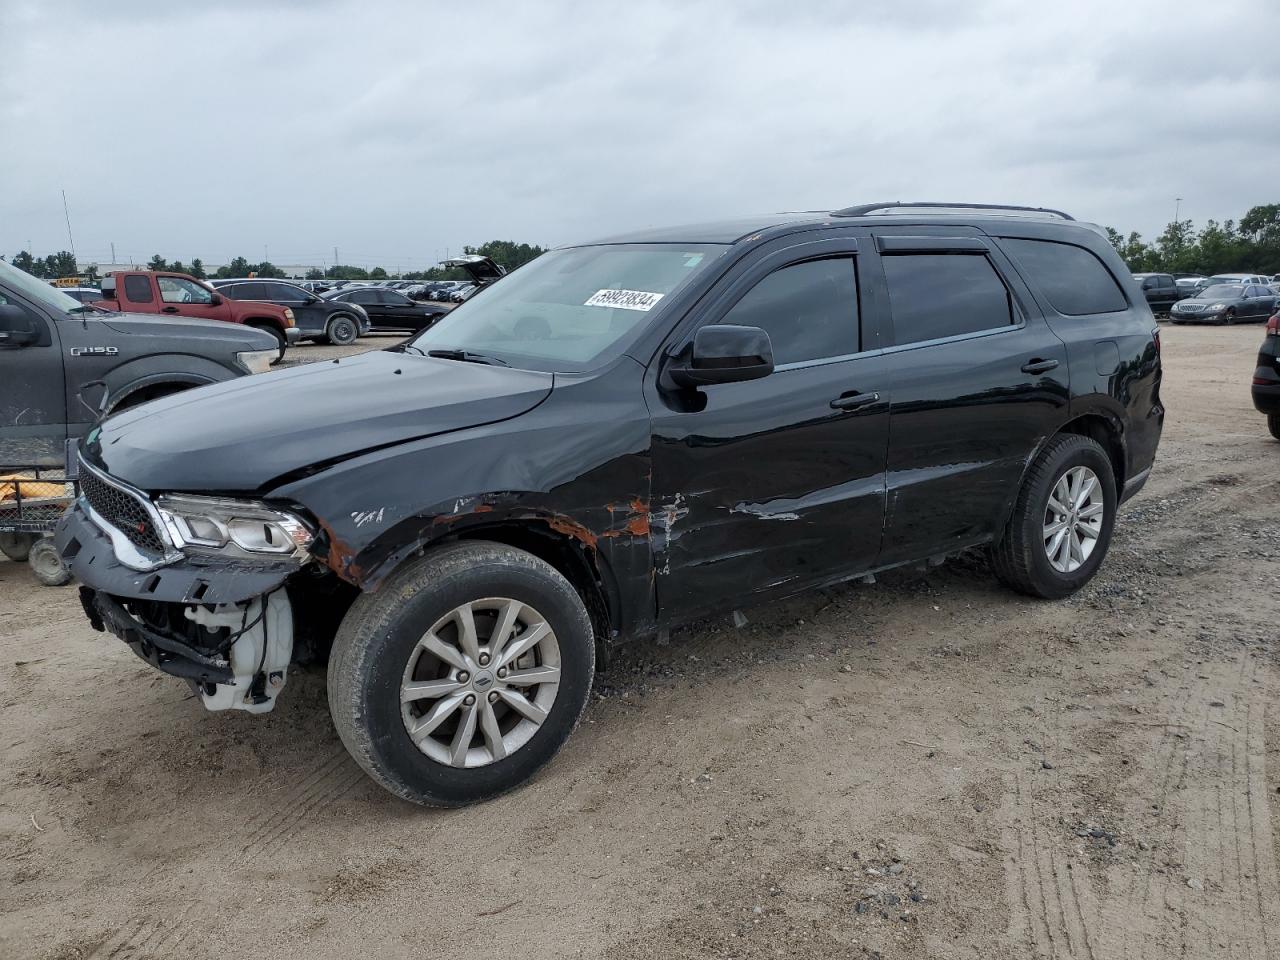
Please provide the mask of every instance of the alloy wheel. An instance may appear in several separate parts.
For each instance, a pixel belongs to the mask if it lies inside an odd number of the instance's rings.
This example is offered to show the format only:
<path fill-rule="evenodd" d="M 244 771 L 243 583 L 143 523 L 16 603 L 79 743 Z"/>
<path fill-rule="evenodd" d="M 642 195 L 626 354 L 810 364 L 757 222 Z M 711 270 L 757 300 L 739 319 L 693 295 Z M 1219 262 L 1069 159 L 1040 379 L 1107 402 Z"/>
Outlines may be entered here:
<path fill-rule="evenodd" d="M 400 689 L 401 713 L 407 734 L 422 753 L 439 763 L 456 768 L 478 768 L 504 759 L 528 743 L 546 721 L 557 696 L 561 672 L 560 650 L 554 631 L 544 617 L 530 605 L 510 598 L 487 598 L 461 604 L 439 619 L 419 640 L 406 665 Z"/>
<path fill-rule="evenodd" d="M 1063 473 L 1051 490 L 1046 507 L 1043 526 L 1044 549 L 1052 568 L 1061 573 L 1073 573 L 1085 563 L 1097 545 L 1102 529 L 1105 507 L 1102 488 L 1096 473 L 1087 466 L 1074 466 Z"/>

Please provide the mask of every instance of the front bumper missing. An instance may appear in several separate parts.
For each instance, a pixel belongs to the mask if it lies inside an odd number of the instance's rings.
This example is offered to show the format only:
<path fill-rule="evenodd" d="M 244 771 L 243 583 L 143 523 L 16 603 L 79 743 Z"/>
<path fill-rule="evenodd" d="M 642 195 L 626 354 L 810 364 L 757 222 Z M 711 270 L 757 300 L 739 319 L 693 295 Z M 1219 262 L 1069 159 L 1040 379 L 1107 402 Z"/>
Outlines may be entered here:
<path fill-rule="evenodd" d="M 162 672 L 203 684 L 230 684 L 235 680 L 230 664 L 225 657 L 213 657 L 178 638 L 145 625 L 132 616 L 117 600 L 105 593 L 81 585 L 80 590 L 81 602 L 93 628 L 111 633 L 123 641 L 141 658 Z"/>
<path fill-rule="evenodd" d="M 138 571 L 119 562 L 109 537 L 93 520 L 80 500 L 59 520 L 54 540 L 66 566 L 80 583 L 81 602 L 92 627 L 119 637 L 140 657 L 161 672 L 190 681 L 209 710 L 237 709 L 255 713 L 270 711 L 285 684 L 293 646 L 293 617 L 284 581 L 299 569 L 296 563 L 266 563 L 256 566 L 183 558 L 149 571 Z M 217 636 L 225 629 L 230 646 L 222 651 L 197 646 L 179 632 L 144 622 L 127 608 L 146 609 L 149 602 L 182 606 L 182 616 Z"/>

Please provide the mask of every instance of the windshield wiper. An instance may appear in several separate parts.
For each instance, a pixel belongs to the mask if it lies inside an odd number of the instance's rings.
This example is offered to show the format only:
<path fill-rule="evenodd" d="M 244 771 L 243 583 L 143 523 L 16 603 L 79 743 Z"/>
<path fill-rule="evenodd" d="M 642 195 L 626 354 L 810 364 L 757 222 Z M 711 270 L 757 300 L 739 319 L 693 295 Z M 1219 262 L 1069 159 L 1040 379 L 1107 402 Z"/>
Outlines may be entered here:
<path fill-rule="evenodd" d="M 388 352 L 407 352 L 411 351 L 421 356 L 428 356 L 421 348 L 409 343 L 404 343 L 391 347 L 387 348 Z"/>
<path fill-rule="evenodd" d="M 458 361 L 505 366 L 511 366 L 506 361 L 490 356 L 458 349 L 434 349 L 426 352 L 427 356 Z"/>

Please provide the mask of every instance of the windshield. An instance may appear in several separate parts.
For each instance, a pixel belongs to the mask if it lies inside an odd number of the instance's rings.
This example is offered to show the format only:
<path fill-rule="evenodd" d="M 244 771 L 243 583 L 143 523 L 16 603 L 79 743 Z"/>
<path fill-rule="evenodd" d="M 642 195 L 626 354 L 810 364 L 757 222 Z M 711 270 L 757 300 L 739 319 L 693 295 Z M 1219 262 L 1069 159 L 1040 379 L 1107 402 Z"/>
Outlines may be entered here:
<path fill-rule="evenodd" d="M 668 299 L 728 248 L 718 244 L 619 244 L 562 249 L 545 253 L 458 307 L 410 342 L 423 352 L 434 349 L 459 350 L 498 358 L 512 365 L 535 369 L 567 371 L 591 369 L 620 352 L 614 348 L 646 324 Z"/>
<path fill-rule="evenodd" d="M 1227 299 L 1238 298 L 1243 295 L 1243 286 L 1232 284 L 1216 284 L 1205 288 L 1198 297 L 1201 299 Z"/>
<path fill-rule="evenodd" d="M 79 301 L 44 281 L 29 274 L 4 261 L 0 261 L 0 286 L 9 287 L 23 296 L 36 301 L 58 313 L 66 313 L 83 310 L 84 306 Z"/>

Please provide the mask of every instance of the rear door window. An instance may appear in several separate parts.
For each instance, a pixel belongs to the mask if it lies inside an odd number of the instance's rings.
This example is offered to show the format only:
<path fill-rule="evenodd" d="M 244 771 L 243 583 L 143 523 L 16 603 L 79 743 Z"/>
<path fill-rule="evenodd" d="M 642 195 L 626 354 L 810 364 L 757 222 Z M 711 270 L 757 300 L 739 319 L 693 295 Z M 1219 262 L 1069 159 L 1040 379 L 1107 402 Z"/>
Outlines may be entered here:
<path fill-rule="evenodd" d="M 1075 316 L 1124 311 L 1129 306 L 1117 281 L 1098 257 L 1084 248 L 1071 244 L 1019 238 L 1000 238 L 999 243 L 1011 256 L 1027 277 L 1059 314 Z M 1163 277 L 1151 277 L 1152 283 L 1143 285 L 1158 288 L 1171 282 Z"/>
<path fill-rule="evenodd" d="M 882 257 L 893 320 L 894 341 L 898 345 L 958 336 L 1010 326 L 1014 321 L 1010 294 L 990 261 L 982 254 L 917 253 L 884 253 Z"/>
<path fill-rule="evenodd" d="M 856 271 L 854 258 L 842 257 L 804 262 L 782 267 L 762 279 L 726 313 L 718 323 L 759 327 L 770 333 L 776 365 L 849 355 L 860 351 L 860 341 Z"/>
<path fill-rule="evenodd" d="M 138 275 L 125 275 L 124 280 L 124 289 L 127 300 L 134 303 L 150 303 L 154 301 L 152 286 L 149 277 Z"/>

